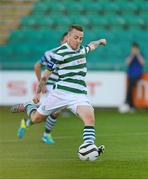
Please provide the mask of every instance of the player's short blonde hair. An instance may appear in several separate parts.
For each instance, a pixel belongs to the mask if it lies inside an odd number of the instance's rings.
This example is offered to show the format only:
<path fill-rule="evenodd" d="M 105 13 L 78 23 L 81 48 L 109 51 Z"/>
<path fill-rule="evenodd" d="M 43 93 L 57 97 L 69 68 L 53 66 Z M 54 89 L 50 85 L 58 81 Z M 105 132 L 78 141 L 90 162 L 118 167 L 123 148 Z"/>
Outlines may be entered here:
<path fill-rule="evenodd" d="M 83 32 L 83 27 L 79 25 L 75 24 L 74 24 L 69 27 L 69 31 L 67 32 L 69 32 L 73 29 L 75 29 L 79 31 Z"/>

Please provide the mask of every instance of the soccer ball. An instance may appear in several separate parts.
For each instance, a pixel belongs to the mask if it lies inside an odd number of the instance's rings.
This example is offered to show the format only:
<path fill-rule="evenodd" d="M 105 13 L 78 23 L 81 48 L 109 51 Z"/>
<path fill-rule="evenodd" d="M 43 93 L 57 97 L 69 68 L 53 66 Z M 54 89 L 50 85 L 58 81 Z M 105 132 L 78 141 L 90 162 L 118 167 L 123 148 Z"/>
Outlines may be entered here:
<path fill-rule="evenodd" d="M 97 146 L 93 144 L 87 143 L 82 144 L 79 148 L 78 153 L 79 159 L 84 161 L 87 160 L 91 161 L 95 161 L 99 155 Z"/>
<path fill-rule="evenodd" d="M 130 111 L 130 108 L 128 104 L 122 104 L 118 109 L 119 112 L 122 113 L 126 113 Z"/>

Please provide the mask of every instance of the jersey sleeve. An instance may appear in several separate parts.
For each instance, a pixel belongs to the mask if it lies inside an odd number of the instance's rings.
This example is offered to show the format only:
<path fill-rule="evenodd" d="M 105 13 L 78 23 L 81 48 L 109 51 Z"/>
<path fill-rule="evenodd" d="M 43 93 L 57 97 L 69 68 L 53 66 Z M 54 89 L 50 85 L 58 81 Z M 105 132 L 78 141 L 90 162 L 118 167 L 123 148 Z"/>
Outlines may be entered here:
<path fill-rule="evenodd" d="M 83 54 L 85 54 L 85 55 L 89 53 L 90 52 L 90 48 L 87 44 L 87 46 L 83 46 L 81 47 L 82 49 Z"/>
<path fill-rule="evenodd" d="M 53 71 L 57 66 L 57 60 L 55 58 L 53 53 L 48 51 L 46 53 L 45 51 L 44 57 L 46 61 L 46 69 L 50 71 Z"/>
<path fill-rule="evenodd" d="M 85 49 L 85 53 L 88 54 L 91 50 L 89 46 L 88 45 L 84 47 Z"/>
<path fill-rule="evenodd" d="M 45 56 L 42 56 L 38 62 L 40 64 L 43 66 L 46 66 L 47 62 L 47 60 Z"/>

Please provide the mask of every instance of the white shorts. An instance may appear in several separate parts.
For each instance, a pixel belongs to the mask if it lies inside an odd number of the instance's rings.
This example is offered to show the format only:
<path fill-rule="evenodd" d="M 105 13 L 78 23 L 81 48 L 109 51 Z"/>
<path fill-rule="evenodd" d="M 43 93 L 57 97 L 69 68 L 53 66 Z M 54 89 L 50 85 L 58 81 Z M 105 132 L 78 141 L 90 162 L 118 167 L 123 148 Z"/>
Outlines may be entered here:
<path fill-rule="evenodd" d="M 74 114 L 77 114 L 77 106 L 82 105 L 84 105 L 92 107 L 88 99 L 87 95 L 83 94 L 75 94 L 73 93 L 55 89 L 50 91 L 49 91 L 47 96 L 41 103 L 41 104 L 37 110 L 40 114 L 47 116 L 54 112 L 56 112 L 58 110 L 66 108 L 71 110 Z"/>
<path fill-rule="evenodd" d="M 46 97 L 47 98 L 50 91 L 53 91 L 53 85 L 46 85 L 47 92 L 46 93 L 42 93 L 41 98 L 40 96 L 40 101 L 38 105 L 42 105 L 40 104 L 45 101 Z"/>

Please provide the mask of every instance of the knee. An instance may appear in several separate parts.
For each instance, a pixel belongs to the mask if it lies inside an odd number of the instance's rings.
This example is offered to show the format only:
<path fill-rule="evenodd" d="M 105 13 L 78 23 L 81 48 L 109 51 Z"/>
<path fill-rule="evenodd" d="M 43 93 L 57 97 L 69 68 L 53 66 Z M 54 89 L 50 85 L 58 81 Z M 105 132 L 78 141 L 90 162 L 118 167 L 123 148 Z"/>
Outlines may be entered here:
<path fill-rule="evenodd" d="M 37 123 L 41 122 L 40 118 L 38 117 L 32 117 L 32 121 L 33 123 Z"/>
<path fill-rule="evenodd" d="M 33 123 L 39 123 L 44 120 L 41 116 L 35 113 L 35 115 L 34 113 L 31 117 Z"/>
<path fill-rule="evenodd" d="M 53 119 L 57 119 L 60 113 L 61 112 L 55 112 L 51 114 L 51 116 Z"/>
<path fill-rule="evenodd" d="M 94 126 L 95 124 L 94 112 L 93 108 L 92 111 L 86 112 L 84 119 L 84 124 L 90 126 Z"/>
<path fill-rule="evenodd" d="M 85 126 L 94 126 L 95 124 L 94 111 L 93 107 L 83 106 L 79 106 L 77 109 L 77 113 L 79 116 L 83 121 Z"/>

